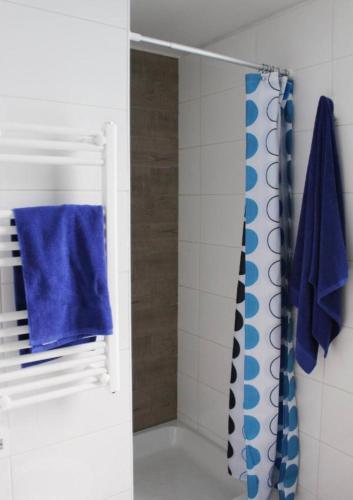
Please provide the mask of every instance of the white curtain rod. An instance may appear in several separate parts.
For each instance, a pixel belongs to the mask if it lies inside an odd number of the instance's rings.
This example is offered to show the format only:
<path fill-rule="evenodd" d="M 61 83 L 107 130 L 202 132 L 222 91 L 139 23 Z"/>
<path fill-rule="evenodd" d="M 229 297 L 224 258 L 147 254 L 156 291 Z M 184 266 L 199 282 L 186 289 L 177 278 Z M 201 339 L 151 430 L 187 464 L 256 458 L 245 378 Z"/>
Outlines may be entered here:
<path fill-rule="evenodd" d="M 130 32 L 130 40 L 139 43 L 144 43 L 156 45 L 169 48 L 170 49 L 183 52 L 202 56 L 219 60 L 226 62 L 251 68 L 261 71 L 277 71 L 282 75 L 287 76 L 291 76 L 291 71 L 287 69 L 283 69 L 267 64 L 259 64 L 239 59 L 234 58 L 213 52 L 189 46 L 142 35 L 134 32 Z"/>

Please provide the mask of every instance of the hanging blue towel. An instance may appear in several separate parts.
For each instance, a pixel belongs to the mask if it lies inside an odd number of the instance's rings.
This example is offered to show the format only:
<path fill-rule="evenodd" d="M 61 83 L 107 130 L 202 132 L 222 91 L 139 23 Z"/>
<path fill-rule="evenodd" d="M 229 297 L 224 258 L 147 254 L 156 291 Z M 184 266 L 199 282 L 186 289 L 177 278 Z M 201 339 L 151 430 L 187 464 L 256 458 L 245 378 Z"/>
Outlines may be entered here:
<path fill-rule="evenodd" d="M 96 335 L 108 335 L 112 333 L 112 318 L 108 293 L 104 236 L 104 225 L 103 210 L 101 206 L 79 205 L 62 205 L 15 209 L 14 213 L 22 262 L 22 278 L 18 267 L 15 273 L 15 292 L 17 309 L 28 309 L 29 339 L 32 352 L 41 352 L 63 346 L 81 343 Z"/>
<path fill-rule="evenodd" d="M 326 356 L 331 341 L 338 335 L 341 325 L 341 291 L 348 278 L 348 268 L 345 238 L 345 227 L 341 178 L 334 129 L 333 103 L 329 98 L 322 96 L 319 101 L 306 179 L 298 233 L 290 280 L 290 294 L 292 303 L 298 308 L 296 354 L 297 362 L 309 374 L 316 365 L 318 346 L 322 347 Z"/>

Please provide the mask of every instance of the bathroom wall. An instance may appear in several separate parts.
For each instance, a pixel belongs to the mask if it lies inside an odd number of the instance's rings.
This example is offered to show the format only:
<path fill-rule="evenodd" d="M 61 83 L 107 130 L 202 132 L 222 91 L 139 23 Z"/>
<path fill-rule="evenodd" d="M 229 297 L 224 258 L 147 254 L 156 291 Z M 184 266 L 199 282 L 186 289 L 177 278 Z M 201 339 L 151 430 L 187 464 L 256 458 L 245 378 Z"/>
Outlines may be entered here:
<path fill-rule="evenodd" d="M 179 198 L 179 326 L 178 413 L 180 418 L 223 445 L 226 439 L 228 386 L 235 289 L 241 230 L 244 152 L 244 100 L 243 69 L 223 63 L 185 56 L 180 63 L 180 171 Z M 295 83 L 295 152 L 294 183 L 295 219 L 297 223 L 317 102 L 321 93 L 334 98 L 344 182 L 349 260 L 353 262 L 353 190 L 351 168 L 353 149 L 353 98 L 348 86 L 353 77 L 353 41 L 351 29 L 353 21 L 353 3 L 349 0 L 318 0 L 307 2 L 247 28 L 226 39 L 213 44 L 207 48 L 236 57 L 293 68 Z M 345 292 L 343 330 L 332 346 L 327 361 L 320 360 L 314 372 L 308 377 L 297 367 L 298 395 L 301 437 L 301 468 L 297 500 L 346 500 L 353 497 L 353 442 L 351 424 L 353 417 L 353 315 L 351 304 L 353 299 L 353 263 L 351 276 Z"/>
<path fill-rule="evenodd" d="M 134 50 L 131 56 L 131 141 L 132 261 L 132 331 L 133 365 L 133 409 L 134 431 L 177 418 L 177 325 L 178 203 L 178 62 L 175 58 Z"/>
<path fill-rule="evenodd" d="M 105 121 L 114 120 L 118 125 L 118 177 L 119 285 L 120 291 L 119 320 L 116 326 L 120 339 L 120 351 L 119 355 L 121 386 L 119 393 L 111 395 L 105 388 L 0 414 L 0 436 L 4 441 L 4 447 L 0 452 L 0 500 L 132 500 L 132 429 L 130 355 L 130 304 L 129 151 L 129 49 L 128 44 L 129 0 L 19 0 L 15 2 L 0 0 L 0 121 L 13 121 L 82 127 L 100 127 Z M 36 166 L 8 166 L 1 164 L 0 169 L 0 208 L 62 202 L 101 203 L 101 171 L 94 167 L 57 168 Z M 11 296 L 11 275 L 3 274 L 1 278 L 1 303 L 5 311 L 13 307 Z"/>

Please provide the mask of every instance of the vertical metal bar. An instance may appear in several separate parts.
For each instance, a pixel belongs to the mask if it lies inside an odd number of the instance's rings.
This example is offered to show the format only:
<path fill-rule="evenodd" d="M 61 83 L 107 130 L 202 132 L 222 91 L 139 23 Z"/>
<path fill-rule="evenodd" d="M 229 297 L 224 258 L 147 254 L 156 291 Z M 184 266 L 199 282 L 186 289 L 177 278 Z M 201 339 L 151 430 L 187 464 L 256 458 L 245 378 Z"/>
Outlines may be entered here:
<path fill-rule="evenodd" d="M 118 316 L 119 299 L 118 276 L 118 213 L 117 204 L 118 192 L 117 171 L 118 167 L 117 160 L 117 128 L 116 124 L 112 122 L 107 122 L 104 128 L 106 138 L 105 153 L 104 178 L 104 201 L 106 212 L 106 235 L 108 284 L 112 310 L 114 334 L 106 337 L 108 346 L 108 370 L 110 377 L 110 387 L 112 392 L 118 392 L 120 384 L 119 347 Z"/>

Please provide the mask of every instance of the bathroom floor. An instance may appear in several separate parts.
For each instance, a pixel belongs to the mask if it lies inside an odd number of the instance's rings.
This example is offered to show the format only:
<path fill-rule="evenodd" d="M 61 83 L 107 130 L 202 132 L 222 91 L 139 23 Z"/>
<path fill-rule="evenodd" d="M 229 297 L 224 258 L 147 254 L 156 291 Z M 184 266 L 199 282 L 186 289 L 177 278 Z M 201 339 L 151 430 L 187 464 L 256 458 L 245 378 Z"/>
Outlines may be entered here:
<path fill-rule="evenodd" d="M 223 467 L 223 461 L 222 452 L 217 446 L 213 445 L 197 434 L 179 425 L 163 426 L 138 433 L 135 437 L 135 459 L 134 463 L 135 485 L 135 500 L 235 500 L 242 497 L 242 485 L 228 477 L 226 471 Z M 214 467 L 214 463 L 218 464 Z"/>

